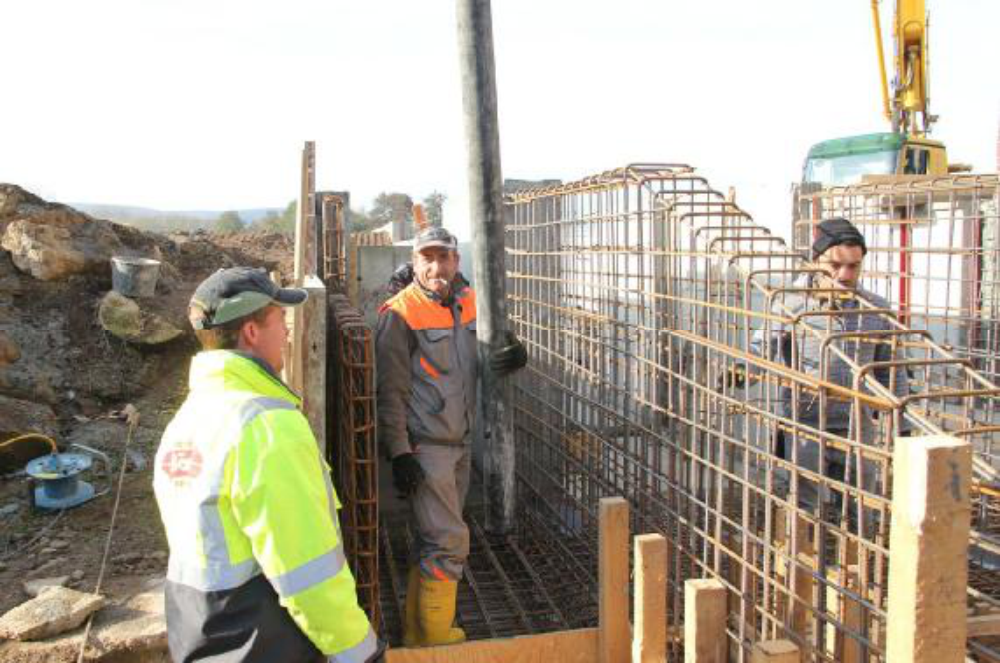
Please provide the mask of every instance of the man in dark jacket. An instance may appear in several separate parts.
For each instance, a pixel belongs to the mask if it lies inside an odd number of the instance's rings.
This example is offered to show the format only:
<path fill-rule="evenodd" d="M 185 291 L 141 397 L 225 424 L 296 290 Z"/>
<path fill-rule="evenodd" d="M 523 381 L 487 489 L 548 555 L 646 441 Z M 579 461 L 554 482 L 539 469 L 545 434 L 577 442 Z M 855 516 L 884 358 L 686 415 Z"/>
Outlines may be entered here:
<path fill-rule="evenodd" d="M 407 647 L 443 644 L 464 641 L 464 631 L 453 626 L 457 588 L 469 550 L 469 531 L 461 515 L 469 482 L 471 435 L 475 425 L 478 366 L 475 292 L 458 272 L 459 262 L 457 239 L 441 227 L 422 230 L 415 240 L 412 268 L 413 282 L 399 290 L 380 310 L 376 339 L 378 386 L 378 419 L 380 444 L 392 461 L 395 486 L 409 500 L 416 537 L 414 562 L 409 573 L 404 638 Z M 502 377 L 524 366 L 527 359 L 525 348 L 510 334 L 510 344 L 490 357 L 491 369 Z M 397 270 L 395 282 L 406 276 Z"/>

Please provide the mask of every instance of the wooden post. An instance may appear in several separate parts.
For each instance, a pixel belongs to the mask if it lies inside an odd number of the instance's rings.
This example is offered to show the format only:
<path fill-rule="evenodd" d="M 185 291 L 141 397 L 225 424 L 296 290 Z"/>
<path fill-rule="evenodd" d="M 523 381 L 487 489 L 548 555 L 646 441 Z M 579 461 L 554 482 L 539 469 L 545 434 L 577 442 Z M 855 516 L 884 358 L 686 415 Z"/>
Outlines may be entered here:
<path fill-rule="evenodd" d="M 478 297 L 477 322 L 480 366 L 477 435 L 486 442 L 483 477 L 487 500 L 486 525 L 491 532 L 501 533 L 509 531 L 513 525 L 515 506 L 513 399 L 512 379 L 497 377 L 489 367 L 489 353 L 506 345 L 507 315 L 504 223 L 502 197 L 502 182 L 490 0 L 457 0 L 458 37 L 467 155 L 470 213 L 473 243 L 474 272 Z"/>
<path fill-rule="evenodd" d="M 627 501 L 621 497 L 601 498 L 599 509 L 599 660 L 603 663 L 618 663 L 629 660 L 630 629 L 628 618 L 629 583 L 629 513 Z"/>
<path fill-rule="evenodd" d="M 685 582 L 685 593 L 684 608 L 685 612 L 684 639 L 685 663 L 727 663 L 728 644 L 726 632 L 727 608 L 727 597 L 725 587 L 721 581 L 716 579 L 692 579 Z"/>
<path fill-rule="evenodd" d="M 890 545 L 886 660 L 916 663 L 962 663 L 965 659 L 967 628 L 966 606 L 967 560 L 971 510 L 970 503 L 971 449 L 969 443 L 946 435 L 896 439 L 893 460 L 893 494 Z"/>
<path fill-rule="evenodd" d="M 834 623 L 827 623 L 825 645 L 830 656 L 840 663 L 862 663 L 862 643 L 857 639 L 856 635 L 862 633 L 862 606 L 858 601 L 843 593 L 843 589 L 860 595 L 859 567 L 851 564 L 847 570 L 832 570 L 828 572 L 827 577 L 830 584 L 825 586 L 827 609 L 831 611 L 845 629 L 839 629 Z M 848 631 L 855 635 L 848 635 Z"/>
<path fill-rule="evenodd" d="M 301 307 L 303 324 L 303 389 L 301 394 L 303 398 L 303 409 L 322 453 L 326 457 L 326 419 L 327 303 L 326 289 L 323 283 L 318 277 L 309 275 L 305 279 L 303 285 L 310 296 Z"/>
<path fill-rule="evenodd" d="M 301 189 L 295 233 L 294 274 L 294 286 L 302 287 L 309 265 L 310 245 L 313 238 L 313 232 L 309 225 L 314 216 L 312 206 L 312 196 L 314 185 L 315 142 L 306 141 L 302 155 Z M 290 361 L 285 370 L 285 380 L 293 390 L 301 394 L 304 387 L 303 379 L 304 361 L 304 328 L 302 307 L 294 307 L 292 311 L 292 322 L 290 332 L 291 344 Z"/>
<path fill-rule="evenodd" d="M 666 540 L 661 534 L 646 534 L 634 537 L 635 562 L 633 612 L 635 625 L 633 633 L 632 652 L 632 663 L 662 663 L 666 658 L 666 633 L 668 620 L 666 605 L 666 573 L 668 566 L 668 552 Z"/>
<path fill-rule="evenodd" d="M 809 606 L 813 604 L 814 579 L 807 569 L 817 568 L 813 542 L 809 534 L 809 523 L 794 511 L 778 507 L 775 513 L 775 535 L 779 548 L 783 550 L 787 558 L 783 564 L 779 564 L 779 573 L 785 580 L 789 589 L 789 594 L 779 596 L 777 602 L 780 613 L 791 630 L 804 638 L 807 637 L 810 613 Z"/>
<path fill-rule="evenodd" d="M 794 642 L 787 640 L 776 640 L 756 644 L 752 650 L 750 663 L 800 663 L 801 657 L 798 646 Z"/>
<path fill-rule="evenodd" d="M 304 276 L 309 273 L 310 253 L 310 244 L 313 238 L 313 234 L 309 225 L 310 217 L 314 216 L 312 197 L 315 186 L 315 141 L 306 141 L 303 147 L 301 169 L 301 184 L 296 223 L 295 236 L 294 270 L 295 284 L 299 287 L 303 282 Z"/>

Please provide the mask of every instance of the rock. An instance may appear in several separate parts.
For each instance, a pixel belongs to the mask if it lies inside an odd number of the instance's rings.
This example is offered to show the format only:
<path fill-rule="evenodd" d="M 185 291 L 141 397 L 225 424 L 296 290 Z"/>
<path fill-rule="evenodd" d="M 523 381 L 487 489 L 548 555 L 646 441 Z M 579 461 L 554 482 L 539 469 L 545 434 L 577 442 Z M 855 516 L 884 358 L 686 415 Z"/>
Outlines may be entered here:
<path fill-rule="evenodd" d="M 109 261 L 112 255 L 121 251 L 122 245 L 111 223 L 95 219 L 66 207 L 57 207 L 26 218 L 20 218 L 7 224 L 0 246 L 10 251 L 13 262 L 17 268 L 39 280 L 61 280 L 76 274 L 110 275 Z"/>
<path fill-rule="evenodd" d="M 39 549 L 39 554 L 46 555 L 50 555 L 55 553 L 58 551 L 54 548 L 50 547 L 45 547 L 40 550 Z"/>
<path fill-rule="evenodd" d="M 55 587 L 65 587 L 71 576 L 53 576 L 55 577 L 41 578 L 33 580 L 28 580 L 23 583 L 24 590 L 30 597 L 37 597 L 43 592 Z"/>
<path fill-rule="evenodd" d="M 77 591 L 63 587 L 55 587 L 10 610 L 0 618 L 0 637 L 16 640 L 35 640 L 47 638 L 77 627 L 92 613 L 100 609 L 106 602 L 101 596 Z"/>
<path fill-rule="evenodd" d="M 15 266 L 9 253 L 0 249 L 0 295 L 4 295 L 1 301 L 12 309 L 13 306 L 9 296 L 21 293 L 24 289 L 24 280 L 21 273 Z M 0 238 L 2 238 L 5 226 L 0 220 Z M 0 320 L 10 319 L 10 316 L 0 315 Z"/>
<path fill-rule="evenodd" d="M 10 184 L 0 184 L 0 219 L 19 216 L 24 216 L 53 208 L 58 206 L 46 202 L 41 198 L 16 185 Z"/>
<path fill-rule="evenodd" d="M 112 562 L 119 564 L 131 564 L 140 561 L 143 557 L 141 553 L 135 552 L 121 553 L 112 558 Z"/>
<path fill-rule="evenodd" d="M 0 507 L 0 518 L 5 518 L 13 515 L 20 511 L 21 506 L 18 502 L 13 502 Z"/>
<path fill-rule="evenodd" d="M 70 545 L 67 541 L 60 539 L 54 539 L 49 542 L 49 547 L 55 550 L 60 551 L 65 549 Z"/>
<path fill-rule="evenodd" d="M 143 311 L 135 301 L 116 292 L 110 290 L 101 301 L 98 313 L 99 320 L 103 328 L 117 337 L 129 342 L 152 345 L 161 344 L 172 340 L 183 334 L 182 330 L 176 327 L 157 314 Z"/>
<path fill-rule="evenodd" d="M 155 551 L 152 553 L 150 553 L 149 558 L 153 560 L 162 562 L 168 560 L 169 554 L 165 551 Z"/>
<path fill-rule="evenodd" d="M 42 578 L 60 566 L 63 560 L 56 558 L 58 559 L 51 559 L 43 563 L 35 569 L 29 574 L 31 578 Z"/>
<path fill-rule="evenodd" d="M 167 647 L 166 626 L 164 616 L 164 599 L 162 589 L 155 591 L 150 588 L 125 600 L 111 601 L 95 615 L 86 653 L 85 660 L 106 662 L 141 661 L 145 663 L 170 663 L 171 659 Z M 39 642 L 0 641 L 0 661 L 15 663 L 40 663 L 44 661 L 76 661 L 79 654 L 80 644 L 80 629 Z"/>
<path fill-rule="evenodd" d="M 77 569 L 72 572 L 70 576 L 72 580 L 77 582 L 83 579 L 85 575 L 84 571 Z"/>
<path fill-rule="evenodd" d="M 30 432 L 36 432 L 51 437 L 57 434 L 57 420 L 52 408 L 46 404 L 11 398 L 0 395 L 0 441 L 8 440 Z M 41 438 L 34 437 L 23 439 L 0 449 L 0 475 L 23 469 L 29 461 L 51 451 L 51 446 Z"/>
<path fill-rule="evenodd" d="M 6 571 L 7 567 L 6 563 L 0 562 L 0 573 Z"/>
<path fill-rule="evenodd" d="M 157 661 L 162 660 L 151 655 L 157 652 L 166 652 L 167 644 L 164 611 L 164 596 L 162 588 L 136 594 L 123 604 L 110 607 L 103 611 L 95 620 L 92 638 L 101 652 L 127 652 L 133 656 L 129 660 Z M 170 661 L 165 655 L 162 661 Z"/>
<path fill-rule="evenodd" d="M 139 451 L 135 449 L 128 449 L 126 453 L 129 465 L 129 470 L 141 472 L 146 468 L 147 464 L 145 456 Z"/>
<path fill-rule="evenodd" d="M 0 331 L 0 366 L 5 366 L 17 362 L 21 356 L 21 352 L 20 348 L 15 341 L 2 331 Z"/>
<path fill-rule="evenodd" d="M 55 414 L 50 406 L 40 403 L 12 398 L 0 395 L 0 436 L 6 436 L 11 437 L 15 434 L 21 434 L 29 432 L 38 432 L 50 436 L 57 435 L 57 420 Z M 45 444 L 46 450 L 51 448 Z"/>

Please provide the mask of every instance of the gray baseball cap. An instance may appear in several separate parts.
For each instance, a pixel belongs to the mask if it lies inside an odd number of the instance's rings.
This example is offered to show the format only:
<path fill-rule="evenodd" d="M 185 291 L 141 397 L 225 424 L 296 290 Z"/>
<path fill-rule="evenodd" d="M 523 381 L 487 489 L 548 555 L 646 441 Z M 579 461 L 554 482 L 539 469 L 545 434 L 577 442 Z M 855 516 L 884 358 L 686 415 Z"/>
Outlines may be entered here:
<path fill-rule="evenodd" d="M 431 227 L 423 230 L 416 234 L 414 245 L 414 250 L 419 251 L 426 248 L 436 247 L 440 247 L 452 250 L 458 250 L 458 239 L 448 231 L 442 227 Z"/>
<path fill-rule="evenodd" d="M 202 282 L 195 291 L 190 301 L 190 306 L 201 310 L 205 314 L 203 318 L 191 320 L 195 329 L 211 329 L 246 316 L 269 305 L 296 306 L 306 301 L 308 294 L 306 290 L 295 288 L 281 288 L 273 282 L 263 268 L 234 267 L 218 270 Z"/>

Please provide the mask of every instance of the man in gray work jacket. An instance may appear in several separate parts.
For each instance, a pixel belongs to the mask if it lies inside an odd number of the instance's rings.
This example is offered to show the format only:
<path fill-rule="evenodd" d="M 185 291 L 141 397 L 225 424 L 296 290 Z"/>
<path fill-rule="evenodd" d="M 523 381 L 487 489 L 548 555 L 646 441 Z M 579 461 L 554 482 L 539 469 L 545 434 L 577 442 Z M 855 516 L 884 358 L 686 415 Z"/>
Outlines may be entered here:
<path fill-rule="evenodd" d="M 464 631 L 453 626 L 457 588 L 469 550 L 469 533 L 462 514 L 470 473 L 471 436 L 475 423 L 478 367 L 475 294 L 458 271 L 459 261 L 457 239 L 443 228 L 431 228 L 420 231 L 414 242 L 412 282 L 387 301 L 380 310 L 376 336 L 377 374 L 378 436 L 384 452 L 392 459 L 394 485 L 403 497 L 409 498 L 416 537 L 413 563 L 409 571 L 404 634 L 405 646 L 426 646 L 464 641 Z M 490 356 L 490 368 L 501 377 L 526 365 L 526 350 L 510 333 L 508 345 Z"/>
<path fill-rule="evenodd" d="M 795 282 L 793 288 L 818 289 L 812 292 L 788 293 L 775 303 L 782 304 L 781 316 L 799 317 L 799 327 L 809 326 L 818 333 L 800 329 L 793 347 L 791 331 L 780 324 L 757 331 L 752 342 L 752 350 L 768 359 L 796 368 L 829 383 L 853 389 L 854 373 L 850 365 L 829 348 L 835 347 L 860 368 L 872 363 L 906 359 L 904 350 L 893 346 L 891 337 L 877 333 L 894 329 L 889 314 L 877 312 L 859 301 L 866 300 L 876 310 L 888 310 L 892 307 L 885 299 L 858 286 L 867 249 L 863 234 L 845 218 L 835 218 L 820 222 L 812 249 L 812 261 L 826 273 L 808 274 Z M 776 387 L 776 415 L 828 434 L 869 444 L 877 434 L 871 407 L 827 393 L 824 404 L 816 391 L 801 391 L 796 404 L 790 387 Z M 869 460 L 861 463 L 861 482 L 857 477 L 856 465 L 847 473 L 848 455 L 842 450 L 828 445 L 824 455 L 826 476 L 837 481 L 846 481 L 870 491 L 875 490 L 880 480 L 874 463 Z M 819 471 L 820 448 L 815 435 L 799 435 L 793 446 L 791 433 L 778 429 L 776 436 L 776 453 L 800 467 L 815 472 Z M 873 376 L 900 399 L 909 393 L 908 376 L 904 367 L 885 367 L 872 370 Z M 820 504 L 816 482 L 800 477 L 798 484 L 798 505 L 810 509 Z M 846 336 L 829 344 L 824 362 L 824 340 L 833 333 L 859 333 L 863 336 Z M 840 510 L 843 496 L 834 491 L 825 501 L 835 512 Z M 908 435 L 910 424 L 900 415 L 896 435 Z M 890 411 L 878 416 L 891 416 Z"/>

